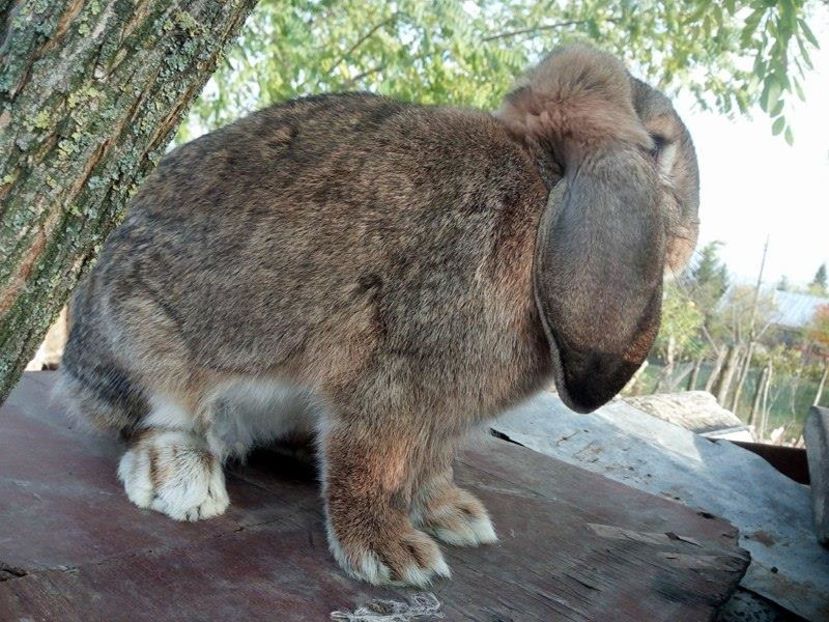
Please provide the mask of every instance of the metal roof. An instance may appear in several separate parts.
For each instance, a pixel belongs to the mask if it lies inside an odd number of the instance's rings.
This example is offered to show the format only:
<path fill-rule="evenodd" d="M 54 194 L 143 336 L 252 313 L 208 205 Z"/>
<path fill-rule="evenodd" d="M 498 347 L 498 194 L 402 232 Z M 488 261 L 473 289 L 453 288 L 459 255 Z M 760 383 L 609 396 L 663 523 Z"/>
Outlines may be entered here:
<path fill-rule="evenodd" d="M 776 289 L 773 293 L 773 300 L 776 308 L 775 313 L 775 324 L 789 328 L 801 328 L 809 324 L 814 317 L 817 310 L 820 306 L 829 305 L 829 298 L 802 293 L 789 292 Z"/>

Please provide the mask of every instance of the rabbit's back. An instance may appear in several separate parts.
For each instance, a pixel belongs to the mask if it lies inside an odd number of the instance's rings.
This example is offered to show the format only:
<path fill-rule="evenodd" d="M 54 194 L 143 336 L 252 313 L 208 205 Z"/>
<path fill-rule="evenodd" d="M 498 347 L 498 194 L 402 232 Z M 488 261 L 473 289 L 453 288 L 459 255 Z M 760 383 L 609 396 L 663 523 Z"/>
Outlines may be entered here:
<path fill-rule="evenodd" d="M 196 365 L 225 372 L 251 373 L 290 365 L 312 380 L 368 365 L 377 348 L 405 359 L 425 361 L 451 375 L 442 365 L 464 365 L 493 355 L 508 364 L 527 358 L 515 336 L 532 305 L 531 285 L 532 243 L 547 193 L 527 155 L 491 116 L 480 112 L 403 104 L 375 96 L 359 94 L 311 98 L 269 108 L 179 148 L 166 157 L 135 198 L 127 218 L 107 243 L 90 289 L 98 289 L 112 321 L 141 348 L 162 348 L 175 341 Z M 502 344 L 466 338 L 471 332 L 492 334 Z M 513 309 L 503 308 L 504 300 L 516 301 Z"/>

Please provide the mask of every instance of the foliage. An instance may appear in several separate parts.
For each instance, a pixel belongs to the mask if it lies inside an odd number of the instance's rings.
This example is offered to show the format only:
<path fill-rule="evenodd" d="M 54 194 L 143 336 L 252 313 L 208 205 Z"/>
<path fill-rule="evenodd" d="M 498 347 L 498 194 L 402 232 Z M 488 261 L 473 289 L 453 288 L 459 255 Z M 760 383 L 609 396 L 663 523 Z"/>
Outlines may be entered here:
<path fill-rule="evenodd" d="M 829 305 L 821 305 L 817 310 L 812 320 L 806 330 L 807 339 L 821 350 L 827 356 L 829 356 Z"/>
<path fill-rule="evenodd" d="M 729 283 L 727 267 L 719 257 L 719 250 L 722 245 L 721 241 L 713 241 L 701 248 L 698 253 L 699 257 L 690 270 L 690 279 L 686 279 L 692 297 L 700 307 L 711 312 L 716 304 L 728 288 Z"/>
<path fill-rule="evenodd" d="M 722 326 L 728 333 L 732 342 L 741 343 L 748 339 L 753 315 L 755 324 L 755 336 L 759 338 L 765 337 L 770 341 L 774 340 L 774 335 L 768 331 L 772 327 L 777 314 L 777 310 L 772 293 L 767 291 L 763 292 L 758 295 L 754 286 L 733 286 L 724 297 L 719 306 L 717 317 Z"/>
<path fill-rule="evenodd" d="M 345 90 L 369 90 L 410 100 L 494 108 L 517 74 L 546 51 L 568 40 L 591 40 L 628 61 L 638 74 L 672 94 L 684 84 L 703 107 L 746 112 L 756 103 L 773 119 L 772 129 L 791 142 L 792 135 L 783 114 L 792 93 L 802 97 L 801 77 L 811 66 L 810 51 L 819 46 L 807 23 L 813 6 L 805 0 L 726 0 L 723 4 L 680 0 L 608 3 L 601 0 L 478 0 L 438 0 L 429 3 L 413 0 L 261 0 L 238 41 L 194 108 L 190 123 L 185 125 L 179 139 L 185 139 L 191 129 L 213 129 L 252 109 L 297 96 Z"/>
<path fill-rule="evenodd" d="M 666 287 L 663 301 L 661 325 L 655 344 L 655 350 L 665 359 L 668 347 L 673 347 L 678 356 L 693 342 L 699 333 L 705 318 L 703 313 L 694 301 L 687 296 L 681 287 L 673 282 Z"/>
<path fill-rule="evenodd" d="M 813 294 L 821 296 L 826 295 L 827 291 L 827 267 L 825 263 L 822 263 L 819 267 L 812 281 L 809 285 L 809 292 Z"/>
<path fill-rule="evenodd" d="M 785 378 L 795 375 L 802 365 L 802 359 L 799 351 L 789 347 L 783 343 L 775 343 L 773 346 L 765 348 L 759 348 L 755 355 L 755 363 L 757 368 L 761 368 L 771 363 L 777 376 Z"/>

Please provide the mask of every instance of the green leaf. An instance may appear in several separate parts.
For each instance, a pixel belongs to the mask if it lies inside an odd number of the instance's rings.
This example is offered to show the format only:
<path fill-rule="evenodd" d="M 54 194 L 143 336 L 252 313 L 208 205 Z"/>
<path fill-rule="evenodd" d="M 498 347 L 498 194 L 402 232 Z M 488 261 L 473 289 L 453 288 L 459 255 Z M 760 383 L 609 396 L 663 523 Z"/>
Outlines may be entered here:
<path fill-rule="evenodd" d="M 782 86 L 773 74 L 766 78 L 763 91 L 762 92 L 759 103 L 764 111 L 769 112 L 776 106 L 782 92 Z"/>
<path fill-rule="evenodd" d="M 768 112 L 771 117 L 775 117 L 781 114 L 784 107 L 784 102 L 781 98 L 774 107 Z"/>
<path fill-rule="evenodd" d="M 798 97 L 802 102 L 806 100 L 805 94 L 802 88 L 801 84 L 799 80 L 795 79 L 794 82 L 794 88 L 796 93 Z"/>
<path fill-rule="evenodd" d="M 785 118 L 781 116 L 777 118 L 774 122 L 772 126 L 772 134 L 776 136 L 780 134 L 783 130 L 786 125 Z"/>
<path fill-rule="evenodd" d="M 793 133 L 790 126 L 787 126 L 785 130 L 784 137 L 786 141 L 790 146 L 793 145 L 794 139 Z"/>
<path fill-rule="evenodd" d="M 808 25 L 802 18 L 798 18 L 797 22 L 803 34 L 806 38 L 815 48 L 819 49 L 820 47 L 818 41 Z"/>
<path fill-rule="evenodd" d="M 745 21 L 745 25 L 741 34 L 741 43 L 742 47 L 749 47 L 753 36 L 760 22 L 766 11 L 765 6 L 754 10 Z"/>

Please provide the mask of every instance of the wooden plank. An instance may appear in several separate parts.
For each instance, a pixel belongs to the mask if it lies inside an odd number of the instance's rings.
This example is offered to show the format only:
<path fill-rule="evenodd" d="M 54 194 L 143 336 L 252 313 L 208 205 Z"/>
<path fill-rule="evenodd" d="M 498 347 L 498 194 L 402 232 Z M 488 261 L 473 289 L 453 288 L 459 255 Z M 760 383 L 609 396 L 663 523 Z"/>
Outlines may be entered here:
<path fill-rule="evenodd" d="M 231 468 L 227 481 L 232 503 L 227 515 L 204 522 L 185 525 L 129 505 L 114 475 L 119 446 L 66 420 L 58 403 L 46 406 L 54 373 L 28 373 L 0 412 L 0 566 L 16 570 L 0 574 L 0 620 L 225 620 L 229 619 L 326 620 L 334 610 L 350 611 L 378 597 L 404 602 L 414 593 L 405 589 L 381 589 L 350 580 L 339 571 L 327 549 L 319 493 L 313 468 L 296 460 L 271 453 L 256 454 L 246 466 Z M 488 439 L 467 450 L 458 462 L 458 480 L 481 497 L 492 514 L 502 541 L 495 545 L 472 549 L 445 547 L 454 579 L 436 583 L 432 589 L 447 620 L 515 621 L 586 620 L 709 620 L 735 587 L 748 565 L 748 555 L 736 546 L 736 530 L 726 523 L 501 440 Z"/>
<path fill-rule="evenodd" d="M 810 410 L 804 429 L 804 433 L 811 484 L 811 495 L 816 536 L 818 541 L 825 545 L 829 544 L 829 409 L 817 406 L 813 406 Z"/>

